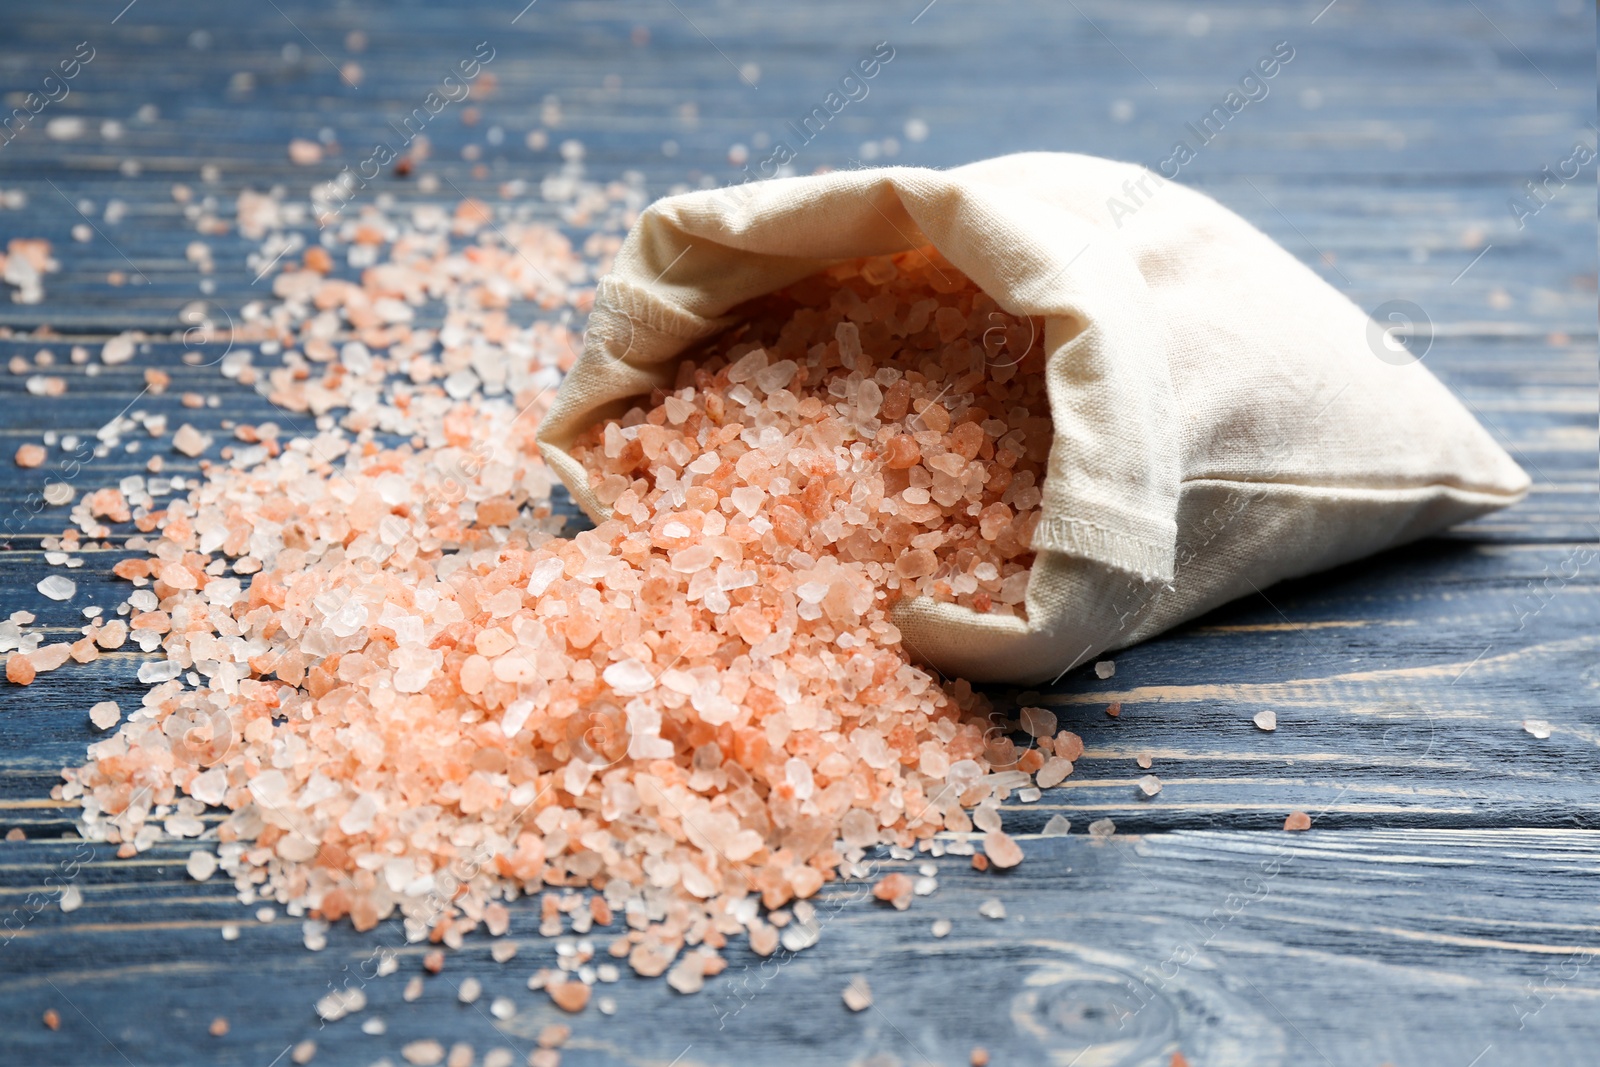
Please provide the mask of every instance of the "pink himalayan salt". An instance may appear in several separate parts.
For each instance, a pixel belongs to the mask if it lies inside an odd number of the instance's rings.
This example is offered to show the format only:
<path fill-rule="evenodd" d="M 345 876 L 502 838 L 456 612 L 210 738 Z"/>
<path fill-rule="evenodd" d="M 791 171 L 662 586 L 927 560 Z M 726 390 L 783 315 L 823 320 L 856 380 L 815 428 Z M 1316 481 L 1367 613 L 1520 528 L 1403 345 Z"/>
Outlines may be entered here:
<path fill-rule="evenodd" d="M 1002 868 L 1015 867 L 1023 858 L 1023 853 L 1019 845 L 1006 833 L 997 829 L 987 833 L 984 838 L 984 851 L 993 865 Z"/>
<path fill-rule="evenodd" d="M 817 892 L 845 859 L 835 848 L 847 824 L 852 848 L 881 839 L 907 847 L 941 829 L 971 826 L 935 771 L 967 766 L 965 801 L 988 797 L 984 702 L 960 681 L 943 688 L 907 661 L 871 568 L 806 534 L 807 507 L 823 505 L 852 519 L 821 468 L 745 487 L 721 481 L 733 440 L 753 429 L 729 420 L 710 442 L 710 408 L 730 419 L 729 402 L 708 392 L 679 424 L 697 445 L 683 454 L 662 436 L 646 444 L 701 481 L 676 476 L 670 488 L 636 478 L 613 495 L 619 518 L 569 540 L 554 539 L 546 499 L 551 483 L 532 442 L 540 395 L 463 405 L 436 395 L 406 405 L 431 430 L 388 450 L 358 436 L 373 424 L 349 415 L 355 442 L 337 431 L 295 441 L 240 469 L 213 467 L 199 487 L 147 521 L 158 572 L 182 558 L 195 583 L 161 581 L 134 623 L 159 634 L 168 659 L 202 675 L 202 686 L 159 685 L 145 698 L 145 714 L 91 749 L 89 763 L 67 773 L 63 796 L 85 799 L 85 836 L 139 850 L 155 842 L 146 813 L 185 792 L 232 809 L 218 829 L 220 868 L 313 915 L 369 927 L 398 910 L 410 935 L 458 945 L 496 897 L 605 879 L 606 913 L 665 890 L 666 913 L 627 955 L 640 974 L 663 974 L 687 943 L 718 944 L 742 927 L 759 953 L 777 949 L 777 930 L 735 908 L 751 895 L 771 909 Z M 1025 536 L 1008 556 L 940 511 L 904 534 L 980 585 L 1026 573 Z M 851 416 L 906 418 L 905 434 L 942 433 L 973 409 L 969 394 L 908 387 L 909 375 L 890 383 Z M 747 354 L 750 382 L 783 390 L 806 375 Z M 927 436 L 928 477 L 966 478 L 966 460 Z M 711 548 L 711 559 L 687 572 L 673 562 L 695 544 Z M 1000 469 L 1027 468 L 1030 448 L 1012 452 L 1001 435 Z M 472 524 L 453 503 L 463 495 L 508 506 L 477 509 Z M 822 432 L 832 438 L 819 397 L 801 402 Z M 871 360 L 877 333 L 867 321 L 857 368 Z M 276 751 L 295 752 L 291 767 L 277 768 Z M 631 440 L 608 459 L 629 461 Z"/>
<path fill-rule="evenodd" d="M 713 498 L 715 536 L 744 527 L 753 501 L 763 522 L 752 534 L 776 543 L 766 550 L 781 564 L 791 555 L 836 559 L 882 593 L 886 607 L 905 595 L 926 595 L 982 611 L 1022 616 L 1052 426 L 1043 381 L 1042 330 L 1008 315 L 929 250 L 838 267 L 734 310 L 739 326 L 686 355 L 672 390 L 660 390 L 620 420 L 589 431 L 572 451 L 590 470 L 592 487 L 624 517 L 640 523 L 663 494 L 706 515 Z M 712 548 L 700 541 L 678 548 L 695 526 L 657 522 L 651 532 L 673 547 L 673 568 L 695 574 L 712 566 Z M 985 346 L 1015 334 L 1025 350 L 996 359 Z M 933 326 L 911 312 L 930 299 L 937 309 Z"/>

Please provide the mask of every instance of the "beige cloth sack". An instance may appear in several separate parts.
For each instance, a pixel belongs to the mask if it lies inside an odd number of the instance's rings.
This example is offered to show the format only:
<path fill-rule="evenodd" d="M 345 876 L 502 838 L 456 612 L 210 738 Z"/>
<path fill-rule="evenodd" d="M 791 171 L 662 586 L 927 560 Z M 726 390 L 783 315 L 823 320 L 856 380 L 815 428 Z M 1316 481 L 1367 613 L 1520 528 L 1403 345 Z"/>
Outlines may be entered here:
<path fill-rule="evenodd" d="M 625 412 L 630 399 L 673 380 L 676 356 L 726 326 L 729 309 L 845 259 L 931 244 L 1011 314 L 1043 317 L 1053 436 L 1024 622 L 920 598 L 900 603 L 894 617 L 912 651 L 942 672 L 979 681 L 1041 683 L 1098 654 L 1138 642 L 1234 598 L 1415 539 L 1522 498 L 1528 478 L 1423 365 L 1378 357 L 1378 327 L 1355 305 L 1251 225 L 1209 198 L 1136 166 L 1074 154 L 1009 155 L 947 171 L 890 167 L 768 181 L 662 199 L 642 215 L 597 293 L 584 350 L 537 434 L 544 455 L 591 518 L 606 517 L 567 446 L 593 421 Z"/>

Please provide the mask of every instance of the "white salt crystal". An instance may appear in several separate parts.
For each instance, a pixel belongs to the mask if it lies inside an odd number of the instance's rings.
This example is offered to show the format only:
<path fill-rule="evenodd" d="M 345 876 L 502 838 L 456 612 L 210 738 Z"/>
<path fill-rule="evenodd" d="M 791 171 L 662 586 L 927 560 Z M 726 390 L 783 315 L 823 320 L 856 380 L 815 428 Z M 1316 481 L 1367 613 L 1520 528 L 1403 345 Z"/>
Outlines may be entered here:
<path fill-rule="evenodd" d="M 648 668 L 636 658 L 630 658 L 607 666 L 602 676 L 605 682 L 616 692 L 621 695 L 634 695 L 646 692 L 655 686 L 655 680 Z"/>
<path fill-rule="evenodd" d="M 534 708 L 533 702 L 529 700 L 519 700 L 513 702 L 507 707 L 500 724 L 503 735 L 508 738 L 515 737 L 527 720 Z"/>
<path fill-rule="evenodd" d="M 1006 910 L 1003 902 L 996 898 L 992 898 L 980 904 L 979 913 L 984 917 L 996 920 L 1004 919 L 1006 915 Z"/>
<path fill-rule="evenodd" d="M 197 881 L 203 882 L 209 879 L 216 870 L 218 865 L 216 856 L 209 851 L 197 849 L 191 852 L 186 863 L 186 868 L 189 875 Z"/>
<path fill-rule="evenodd" d="M 1539 719 L 1530 719 L 1524 721 L 1522 725 L 1525 731 L 1537 739 L 1547 739 L 1551 736 L 1552 728 L 1547 721 Z"/>
<path fill-rule="evenodd" d="M 542 560 L 533 568 L 526 590 L 535 596 L 542 595 L 554 581 L 562 577 L 564 570 L 564 562 L 557 558 Z"/>
<path fill-rule="evenodd" d="M 61 911 L 70 913 L 82 906 L 83 898 L 81 889 L 75 884 L 69 884 L 61 893 L 59 904 Z"/>
<path fill-rule="evenodd" d="M 1277 729 L 1277 717 L 1274 711 L 1268 710 L 1260 712 L 1253 716 L 1253 722 L 1261 731 L 1271 732 Z"/>
<path fill-rule="evenodd" d="M 76 586 L 74 581 L 59 575 L 49 575 L 37 583 L 37 589 L 43 595 L 52 600 L 59 601 L 65 601 L 69 599 L 75 594 Z"/>
<path fill-rule="evenodd" d="M 476 1001 L 481 994 L 481 983 L 478 979 L 469 976 L 463 980 L 458 989 L 458 998 L 462 1004 L 470 1004 Z"/>
<path fill-rule="evenodd" d="M 1097 678 L 1104 680 L 1114 676 L 1116 667 L 1114 661 L 1106 660 L 1095 662 L 1094 670 Z"/>
<path fill-rule="evenodd" d="M 134 337 L 128 333 L 123 333 L 105 342 L 102 348 L 101 359 L 104 364 L 113 365 L 125 363 L 132 359 L 134 354 Z"/>
<path fill-rule="evenodd" d="M 944 938 L 951 932 L 952 924 L 950 920 L 941 918 L 933 922 L 931 931 L 934 938 Z"/>
<path fill-rule="evenodd" d="M 99 730 L 107 730 L 114 726 L 121 718 L 120 708 L 115 701 L 103 701 L 92 706 L 89 713 L 92 722 Z"/>
<path fill-rule="evenodd" d="M 137 678 L 141 683 L 154 684 L 168 681 L 177 677 L 182 673 L 182 668 L 177 664 L 167 660 L 151 660 L 141 664 L 137 671 Z"/>
<path fill-rule="evenodd" d="M 195 774 L 194 781 L 189 781 L 189 795 L 205 805 L 219 805 L 227 794 L 227 771 L 214 765 L 210 770 L 200 774 Z"/>
<path fill-rule="evenodd" d="M 513 1017 L 517 1011 L 516 1003 L 508 997 L 502 996 L 494 998 L 491 1004 L 490 1012 L 496 1019 L 507 1020 Z"/>
<path fill-rule="evenodd" d="M 1050 817 L 1042 831 L 1042 836 L 1048 837 L 1059 836 L 1065 836 L 1070 832 L 1071 824 L 1070 820 L 1064 816 L 1057 814 Z"/>

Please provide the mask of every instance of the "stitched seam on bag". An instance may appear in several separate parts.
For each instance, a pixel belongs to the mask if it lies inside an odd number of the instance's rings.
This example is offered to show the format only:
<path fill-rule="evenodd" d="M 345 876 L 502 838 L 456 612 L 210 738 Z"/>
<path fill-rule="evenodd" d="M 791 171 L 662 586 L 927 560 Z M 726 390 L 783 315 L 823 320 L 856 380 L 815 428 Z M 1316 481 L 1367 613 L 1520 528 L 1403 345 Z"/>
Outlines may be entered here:
<path fill-rule="evenodd" d="M 1181 479 L 1180 488 L 1191 485 L 1208 485 L 1265 490 L 1274 489 L 1301 490 L 1330 493 L 1387 494 L 1392 495 L 1431 490 L 1445 490 L 1497 498 L 1514 498 L 1526 494 L 1522 492 L 1472 487 L 1448 482 L 1432 482 L 1392 487 L 1357 486 L 1326 483 L 1305 483 L 1286 481 L 1261 481 L 1208 477 L 1201 477 Z"/>
<path fill-rule="evenodd" d="M 1170 574 L 1175 547 L 1155 542 L 1087 520 L 1058 516 L 1042 518 L 1035 528 L 1031 546 L 1036 550 L 1048 550 L 1100 562 L 1144 576 L 1159 577 Z"/>

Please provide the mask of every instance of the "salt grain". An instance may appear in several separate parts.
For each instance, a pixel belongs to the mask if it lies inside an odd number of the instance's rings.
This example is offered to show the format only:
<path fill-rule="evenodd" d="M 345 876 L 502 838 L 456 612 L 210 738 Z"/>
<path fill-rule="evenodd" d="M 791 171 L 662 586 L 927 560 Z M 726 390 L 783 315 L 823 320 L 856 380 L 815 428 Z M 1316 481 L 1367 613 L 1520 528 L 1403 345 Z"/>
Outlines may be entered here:
<path fill-rule="evenodd" d="M 1116 668 L 1115 661 L 1103 660 L 1095 663 L 1094 670 L 1096 677 L 1103 680 L 1108 679 L 1114 676 Z"/>
<path fill-rule="evenodd" d="M 216 855 L 206 850 L 197 849 L 190 853 L 186 863 L 186 868 L 188 875 L 197 881 L 207 881 L 216 870 L 218 865 Z"/>
<path fill-rule="evenodd" d="M 1262 731 L 1271 732 L 1277 729 L 1277 716 L 1275 712 L 1270 710 L 1265 710 L 1254 715 L 1252 721 Z"/>
<path fill-rule="evenodd" d="M 59 575 L 49 575 L 38 582 L 36 587 L 43 596 L 56 601 L 67 601 L 75 594 L 76 586 L 74 581 Z"/>
<path fill-rule="evenodd" d="M 853 1012 L 860 1012 L 872 1005 L 873 999 L 870 987 L 865 977 L 858 975 L 852 979 L 843 991 L 842 998 L 847 1008 Z"/>
<path fill-rule="evenodd" d="M 1046 837 L 1065 836 L 1069 834 L 1071 826 L 1070 820 L 1063 815 L 1055 814 L 1047 821 L 1041 832 L 1042 836 Z"/>
<path fill-rule="evenodd" d="M 116 725 L 121 720 L 121 709 L 115 701 L 102 701 L 92 706 L 89 713 L 91 722 L 97 729 L 106 730 Z"/>
<path fill-rule="evenodd" d="M 986 918 L 994 920 L 1000 920 L 1006 917 L 1006 909 L 1002 901 L 996 898 L 992 898 L 983 902 L 978 909 L 980 915 Z"/>

